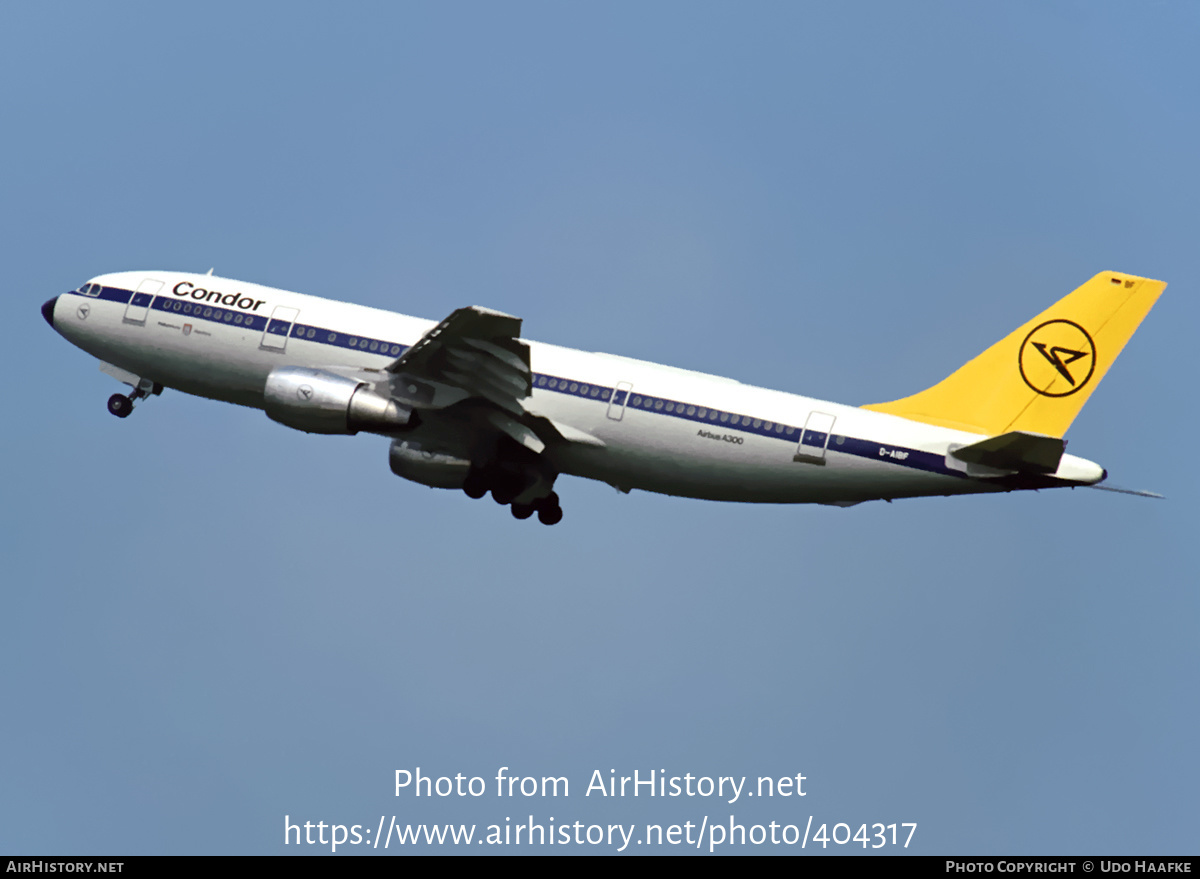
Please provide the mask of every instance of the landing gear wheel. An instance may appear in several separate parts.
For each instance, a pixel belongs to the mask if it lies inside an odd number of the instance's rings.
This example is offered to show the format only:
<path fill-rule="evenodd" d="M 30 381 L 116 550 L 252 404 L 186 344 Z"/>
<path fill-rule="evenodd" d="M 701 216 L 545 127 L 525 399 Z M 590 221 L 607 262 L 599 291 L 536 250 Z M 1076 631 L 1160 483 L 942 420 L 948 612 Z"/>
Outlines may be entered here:
<path fill-rule="evenodd" d="M 514 490 L 510 487 L 504 486 L 494 486 L 492 489 L 492 496 L 496 503 L 502 505 L 507 505 L 511 503 L 516 496 L 519 490 Z"/>
<path fill-rule="evenodd" d="M 554 525 L 561 521 L 563 517 L 563 512 L 560 504 L 558 495 L 553 491 L 548 495 L 537 503 L 537 510 L 539 521 L 546 525 Z"/>
<path fill-rule="evenodd" d="M 473 499 L 480 499 L 487 493 L 488 489 L 487 481 L 483 474 L 473 470 L 468 473 L 463 485 L 463 490 L 467 495 Z"/>
<path fill-rule="evenodd" d="M 496 476 L 491 487 L 493 499 L 500 505 L 508 505 L 519 495 L 523 487 L 521 480 L 510 474 L 501 473 Z"/>
<path fill-rule="evenodd" d="M 510 508 L 513 516 L 519 520 L 529 519 L 535 512 L 535 504 L 529 504 L 513 503 Z"/>
<path fill-rule="evenodd" d="M 121 394 L 114 394 L 109 399 L 107 405 L 108 411 L 119 418 L 126 418 L 133 410 L 133 404 L 130 398 Z"/>

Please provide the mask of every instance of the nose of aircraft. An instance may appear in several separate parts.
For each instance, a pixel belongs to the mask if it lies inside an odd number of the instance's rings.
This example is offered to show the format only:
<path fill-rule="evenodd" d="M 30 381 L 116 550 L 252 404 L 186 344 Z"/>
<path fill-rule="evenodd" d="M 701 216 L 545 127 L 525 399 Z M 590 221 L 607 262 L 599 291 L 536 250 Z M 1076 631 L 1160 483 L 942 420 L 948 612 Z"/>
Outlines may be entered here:
<path fill-rule="evenodd" d="M 45 302 L 41 308 L 41 313 L 48 324 L 53 328 L 54 324 L 53 320 L 54 310 L 58 297 L 55 297 Z"/>

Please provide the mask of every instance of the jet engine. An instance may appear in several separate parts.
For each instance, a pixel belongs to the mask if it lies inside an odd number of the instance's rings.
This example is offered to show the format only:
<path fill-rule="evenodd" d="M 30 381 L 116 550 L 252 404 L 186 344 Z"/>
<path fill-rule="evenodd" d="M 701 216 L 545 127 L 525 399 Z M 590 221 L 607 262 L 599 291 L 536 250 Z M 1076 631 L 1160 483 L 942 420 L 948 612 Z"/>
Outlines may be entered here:
<path fill-rule="evenodd" d="M 461 489 L 471 467 L 470 460 L 442 452 L 432 451 L 409 439 L 395 439 L 392 444 L 389 453 L 389 463 L 393 473 L 406 479 L 435 488 Z"/>
<path fill-rule="evenodd" d="M 333 434 L 353 434 L 362 430 L 389 433 L 409 426 L 416 421 L 412 409 L 374 391 L 367 382 L 341 376 L 331 372 L 301 367 L 281 367 L 271 371 L 267 379 L 264 392 L 264 409 L 268 417 L 287 426 L 310 433 Z"/>

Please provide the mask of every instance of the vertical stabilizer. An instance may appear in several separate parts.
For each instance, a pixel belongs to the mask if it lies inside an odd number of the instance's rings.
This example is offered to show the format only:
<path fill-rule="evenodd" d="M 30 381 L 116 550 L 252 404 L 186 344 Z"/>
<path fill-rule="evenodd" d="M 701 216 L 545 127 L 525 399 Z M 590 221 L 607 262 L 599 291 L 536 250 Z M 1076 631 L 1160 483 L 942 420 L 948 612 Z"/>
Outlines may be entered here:
<path fill-rule="evenodd" d="M 1164 282 L 1113 272 L 1102 272 L 929 389 L 893 402 L 866 405 L 862 407 L 930 424 L 994 436 L 1016 430 L 1061 438 L 1164 289 Z"/>

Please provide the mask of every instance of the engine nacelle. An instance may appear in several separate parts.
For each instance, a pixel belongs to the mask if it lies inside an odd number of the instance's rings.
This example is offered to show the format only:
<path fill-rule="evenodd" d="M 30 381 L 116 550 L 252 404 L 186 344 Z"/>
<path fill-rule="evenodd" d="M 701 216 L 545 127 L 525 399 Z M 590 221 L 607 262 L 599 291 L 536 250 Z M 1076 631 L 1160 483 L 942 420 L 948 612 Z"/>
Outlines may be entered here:
<path fill-rule="evenodd" d="M 397 439 L 392 442 L 389 454 L 389 462 L 393 473 L 409 480 L 432 487 L 455 489 L 462 488 L 471 464 L 470 460 L 442 452 L 428 451 L 419 444 L 407 439 Z"/>
<path fill-rule="evenodd" d="M 389 432 L 407 427 L 414 416 L 411 409 L 377 393 L 365 382 L 321 370 L 299 367 L 283 367 L 273 370 L 268 376 L 264 392 L 264 409 L 268 417 L 287 426 L 310 433 L 335 434 L 353 434 L 361 430 Z"/>

